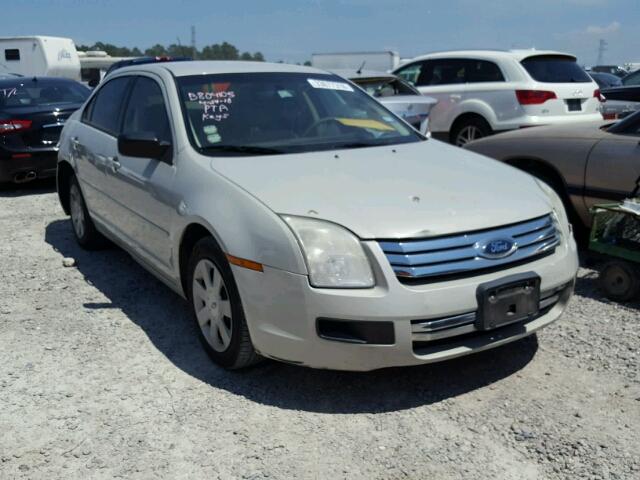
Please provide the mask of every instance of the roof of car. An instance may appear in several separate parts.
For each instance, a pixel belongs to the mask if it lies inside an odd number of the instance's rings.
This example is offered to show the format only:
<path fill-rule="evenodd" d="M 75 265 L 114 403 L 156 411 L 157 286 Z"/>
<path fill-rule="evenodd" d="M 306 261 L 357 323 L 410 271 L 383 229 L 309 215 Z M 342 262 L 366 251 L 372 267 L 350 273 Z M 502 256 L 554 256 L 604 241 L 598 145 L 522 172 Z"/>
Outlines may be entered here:
<path fill-rule="evenodd" d="M 117 70 L 118 73 L 124 73 L 128 71 L 151 71 L 168 70 L 176 77 L 211 74 L 242 73 L 264 73 L 268 72 L 281 73 L 327 74 L 329 72 L 310 67 L 280 63 L 237 61 L 188 61 L 152 63 L 125 67 Z"/>
<path fill-rule="evenodd" d="M 372 78 L 370 79 L 387 78 L 391 79 L 396 78 L 396 75 L 382 71 L 367 70 L 345 69 L 334 69 L 330 71 L 344 78 L 351 79 L 365 79 Z"/>
<path fill-rule="evenodd" d="M 464 50 L 446 51 L 434 52 L 413 58 L 411 61 L 433 58 L 461 58 L 470 57 L 506 58 L 514 58 L 519 61 L 532 56 L 549 55 L 560 55 L 574 58 L 576 56 L 563 52 L 548 50 L 524 49 L 500 50 Z"/>

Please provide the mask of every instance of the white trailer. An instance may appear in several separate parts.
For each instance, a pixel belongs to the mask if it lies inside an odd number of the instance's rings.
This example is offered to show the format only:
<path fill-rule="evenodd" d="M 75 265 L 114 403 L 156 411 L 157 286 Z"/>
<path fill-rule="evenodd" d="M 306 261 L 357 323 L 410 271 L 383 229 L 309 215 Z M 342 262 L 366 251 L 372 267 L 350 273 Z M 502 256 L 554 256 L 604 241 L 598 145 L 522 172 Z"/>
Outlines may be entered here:
<path fill-rule="evenodd" d="M 27 37 L 0 37 L 0 71 L 28 76 L 47 76 L 62 77 L 80 81 L 80 63 L 74 42 L 68 38 L 41 36 L 31 36 Z"/>
<path fill-rule="evenodd" d="M 363 68 L 367 70 L 372 70 L 388 72 L 396 68 L 400 63 L 400 57 L 398 53 L 393 51 L 375 51 L 371 52 L 356 52 L 334 53 L 316 53 L 312 54 L 312 66 L 326 70 L 354 69 L 357 70 Z"/>

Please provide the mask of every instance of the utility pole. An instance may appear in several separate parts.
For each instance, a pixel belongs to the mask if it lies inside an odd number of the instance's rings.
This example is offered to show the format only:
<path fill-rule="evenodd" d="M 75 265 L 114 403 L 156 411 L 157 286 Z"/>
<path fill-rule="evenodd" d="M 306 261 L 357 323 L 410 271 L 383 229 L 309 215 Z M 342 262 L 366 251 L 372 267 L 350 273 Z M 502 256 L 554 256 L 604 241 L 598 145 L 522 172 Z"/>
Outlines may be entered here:
<path fill-rule="evenodd" d="M 195 25 L 191 25 L 191 43 L 192 57 L 195 61 L 197 55 L 196 40 L 196 30 Z"/>
<path fill-rule="evenodd" d="M 599 40 L 599 44 L 598 55 L 596 65 L 603 65 L 604 63 L 604 55 L 607 49 L 608 44 L 606 40 L 602 39 Z"/>

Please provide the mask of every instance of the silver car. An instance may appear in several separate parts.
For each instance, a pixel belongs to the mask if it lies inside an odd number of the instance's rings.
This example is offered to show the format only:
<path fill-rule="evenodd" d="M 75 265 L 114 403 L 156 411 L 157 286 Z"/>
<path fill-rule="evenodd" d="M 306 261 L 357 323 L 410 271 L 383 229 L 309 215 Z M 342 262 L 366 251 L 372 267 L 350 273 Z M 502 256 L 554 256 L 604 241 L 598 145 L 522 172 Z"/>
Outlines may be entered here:
<path fill-rule="evenodd" d="M 423 137 L 364 92 L 332 74 L 315 69 L 281 64 L 234 62 L 171 62 L 127 67 L 113 73 L 67 123 L 62 133 L 58 170 L 58 193 L 80 245 L 91 250 L 104 244 L 104 236 L 116 243 L 190 303 L 203 343 L 212 360 L 229 369 L 247 366 L 264 357 L 317 368 L 363 370 L 434 362 L 493 347 L 527 336 L 558 319 L 570 298 L 578 263 L 576 248 L 561 200 L 547 185 L 509 166 Z"/>

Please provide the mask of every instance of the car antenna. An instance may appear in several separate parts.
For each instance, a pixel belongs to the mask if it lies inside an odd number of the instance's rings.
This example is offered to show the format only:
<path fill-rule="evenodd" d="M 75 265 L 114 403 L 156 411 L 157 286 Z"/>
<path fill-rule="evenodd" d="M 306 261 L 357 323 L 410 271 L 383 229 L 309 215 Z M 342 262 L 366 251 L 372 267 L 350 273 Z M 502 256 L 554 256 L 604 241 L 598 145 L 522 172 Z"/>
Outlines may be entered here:
<path fill-rule="evenodd" d="M 364 67 L 366 63 L 366 59 L 365 61 L 363 61 L 361 65 L 356 72 L 359 76 L 361 74 Z"/>

